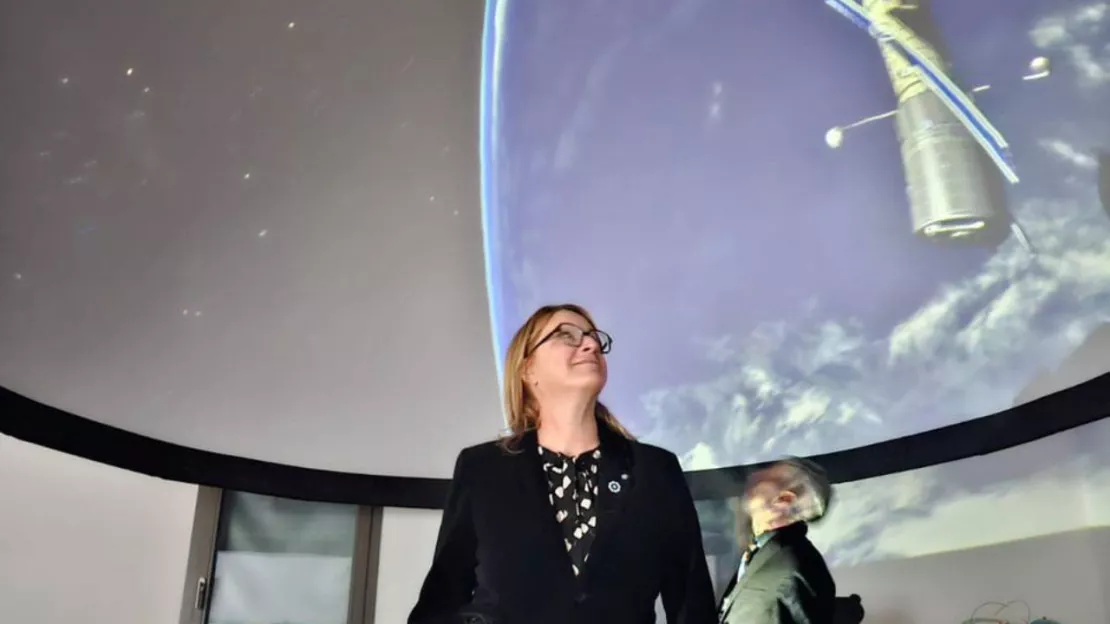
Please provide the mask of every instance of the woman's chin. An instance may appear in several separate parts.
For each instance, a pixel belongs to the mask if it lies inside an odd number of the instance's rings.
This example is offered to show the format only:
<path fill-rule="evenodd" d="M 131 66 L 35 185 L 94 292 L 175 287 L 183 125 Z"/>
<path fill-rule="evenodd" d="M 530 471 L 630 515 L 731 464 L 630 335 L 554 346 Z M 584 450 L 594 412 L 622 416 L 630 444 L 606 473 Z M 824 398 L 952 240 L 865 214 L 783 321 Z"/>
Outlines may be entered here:
<path fill-rule="evenodd" d="M 598 371 L 579 371 L 568 381 L 568 386 L 595 393 L 596 394 L 600 393 L 606 382 L 605 376 Z"/>

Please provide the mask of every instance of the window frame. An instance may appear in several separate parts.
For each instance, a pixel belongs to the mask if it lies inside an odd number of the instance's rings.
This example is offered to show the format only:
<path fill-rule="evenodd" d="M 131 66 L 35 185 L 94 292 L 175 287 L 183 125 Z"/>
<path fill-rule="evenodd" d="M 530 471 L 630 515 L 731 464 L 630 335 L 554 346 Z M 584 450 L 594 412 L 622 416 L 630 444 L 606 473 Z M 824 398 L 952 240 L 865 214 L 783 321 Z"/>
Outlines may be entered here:
<path fill-rule="evenodd" d="M 225 490 L 208 486 L 199 486 L 197 496 L 184 581 L 179 624 L 206 624 L 209 610 L 216 556 Z M 383 513 L 380 507 L 358 506 L 347 619 L 346 624 L 374 624 Z"/>

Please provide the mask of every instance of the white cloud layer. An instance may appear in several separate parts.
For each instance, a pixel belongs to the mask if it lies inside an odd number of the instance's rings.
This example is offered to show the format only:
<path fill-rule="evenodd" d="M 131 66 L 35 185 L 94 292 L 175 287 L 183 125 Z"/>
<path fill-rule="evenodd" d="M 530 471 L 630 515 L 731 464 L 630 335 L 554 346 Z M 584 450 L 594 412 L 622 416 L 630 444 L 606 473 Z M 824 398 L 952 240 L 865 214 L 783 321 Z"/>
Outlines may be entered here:
<path fill-rule="evenodd" d="M 1048 53 L 1061 52 L 1079 75 L 1082 87 L 1100 87 L 1110 83 L 1110 47 L 1107 43 L 1109 31 L 1110 4 L 1103 2 L 1095 2 L 1078 7 L 1071 7 L 1038 20 L 1029 34 L 1030 40 L 1040 49 Z"/>

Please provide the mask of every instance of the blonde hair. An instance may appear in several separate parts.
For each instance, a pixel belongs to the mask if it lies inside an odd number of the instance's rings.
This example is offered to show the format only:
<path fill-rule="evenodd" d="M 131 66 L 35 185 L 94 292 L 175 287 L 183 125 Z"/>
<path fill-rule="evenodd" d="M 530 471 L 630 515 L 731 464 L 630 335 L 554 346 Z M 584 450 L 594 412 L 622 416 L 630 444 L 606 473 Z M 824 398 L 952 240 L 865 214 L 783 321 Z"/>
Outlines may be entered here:
<path fill-rule="evenodd" d="M 508 435 L 501 439 L 500 444 L 506 451 L 512 451 L 514 446 L 525 434 L 539 427 L 539 414 L 535 399 L 524 382 L 523 375 L 529 351 L 540 338 L 540 333 L 554 315 L 562 311 L 571 312 L 583 317 L 594 330 L 596 326 L 589 312 L 579 305 L 566 303 L 544 306 L 535 311 L 516 332 L 508 347 L 504 364 L 503 393 L 504 410 L 507 417 Z M 628 439 L 634 438 L 603 403 L 597 401 L 594 414 L 603 424 L 616 433 Z"/>

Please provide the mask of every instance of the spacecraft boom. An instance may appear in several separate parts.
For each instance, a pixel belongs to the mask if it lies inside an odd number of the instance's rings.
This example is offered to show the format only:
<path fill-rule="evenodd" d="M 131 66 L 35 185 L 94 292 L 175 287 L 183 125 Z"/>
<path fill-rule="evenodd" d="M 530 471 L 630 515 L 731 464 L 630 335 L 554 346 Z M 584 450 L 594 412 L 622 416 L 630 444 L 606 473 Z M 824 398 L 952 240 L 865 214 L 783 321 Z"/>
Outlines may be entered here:
<path fill-rule="evenodd" d="M 918 38 L 914 32 L 900 20 L 889 12 L 891 8 L 899 8 L 901 3 L 880 0 L 876 4 L 881 10 L 869 11 L 858 0 L 825 0 L 826 4 L 877 39 L 888 59 L 899 66 L 899 71 L 913 74 L 904 78 L 916 78 L 938 97 L 986 152 L 1008 181 L 1015 184 L 1019 179 L 1012 165 L 1007 141 L 961 88 L 955 84 L 933 58 L 935 54 L 929 45 Z"/>

